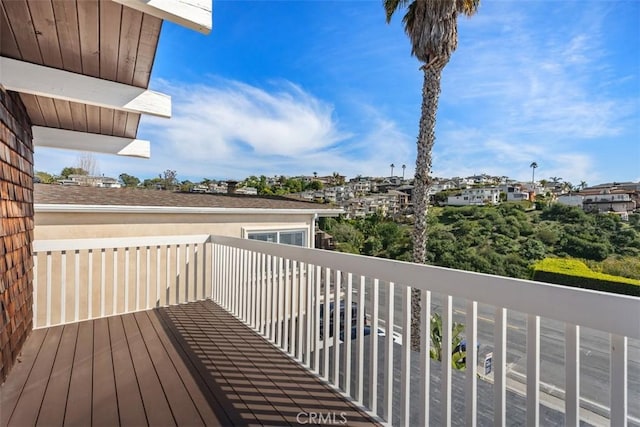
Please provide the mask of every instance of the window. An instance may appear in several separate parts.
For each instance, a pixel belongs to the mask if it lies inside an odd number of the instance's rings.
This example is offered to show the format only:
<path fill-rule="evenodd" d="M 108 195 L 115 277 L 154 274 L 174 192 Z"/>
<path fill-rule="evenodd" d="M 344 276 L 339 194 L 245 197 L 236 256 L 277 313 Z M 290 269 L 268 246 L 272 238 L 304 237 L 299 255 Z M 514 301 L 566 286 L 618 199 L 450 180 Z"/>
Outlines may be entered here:
<path fill-rule="evenodd" d="M 286 244 L 306 247 L 306 230 L 288 230 L 284 231 L 265 231 L 247 232 L 247 239 L 258 240 L 268 242 Z"/>

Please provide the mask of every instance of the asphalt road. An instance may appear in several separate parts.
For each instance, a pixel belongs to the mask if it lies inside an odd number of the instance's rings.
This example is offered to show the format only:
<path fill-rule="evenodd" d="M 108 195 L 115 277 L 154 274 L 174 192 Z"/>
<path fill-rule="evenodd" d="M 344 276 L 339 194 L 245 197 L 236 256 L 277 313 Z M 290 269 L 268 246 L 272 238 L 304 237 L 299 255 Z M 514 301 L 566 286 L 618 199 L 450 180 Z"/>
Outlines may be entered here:
<path fill-rule="evenodd" d="M 603 332 L 581 327 L 580 344 L 580 393 L 582 401 L 581 406 L 596 414 L 608 418 L 610 392 L 609 387 L 610 360 L 609 355 L 609 335 Z M 540 379 L 543 392 L 562 399 L 564 395 L 564 323 L 548 319 L 541 319 L 540 332 Z M 507 347 L 508 379 L 526 384 L 526 315 L 518 312 L 508 311 Z M 640 425 L 640 341 L 628 339 L 628 409 L 632 424 Z M 484 360 L 484 356 L 493 350 L 494 307 L 486 305 L 478 304 L 478 340 L 480 344 L 478 360 Z M 454 321 L 464 323 L 466 301 L 462 299 L 454 299 Z M 402 305 L 397 287 L 394 305 L 394 324 L 399 325 L 401 321 Z M 381 284 L 379 312 L 384 324 L 385 308 L 385 292 Z M 441 298 L 432 294 L 432 311 L 441 311 Z M 368 296 L 366 294 L 366 313 L 371 314 Z M 394 326 L 395 332 L 403 334 L 399 327 Z"/>

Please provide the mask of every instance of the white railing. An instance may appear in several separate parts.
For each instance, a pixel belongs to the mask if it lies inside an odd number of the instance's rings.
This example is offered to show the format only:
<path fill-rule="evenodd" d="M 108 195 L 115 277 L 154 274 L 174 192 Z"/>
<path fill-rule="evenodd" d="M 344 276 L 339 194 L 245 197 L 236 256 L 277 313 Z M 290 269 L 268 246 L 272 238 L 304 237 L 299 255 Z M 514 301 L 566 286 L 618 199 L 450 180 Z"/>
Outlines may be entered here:
<path fill-rule="evenodd" d="M 41 327 L 203 299 L 211 298 L 312 372 L 391 425 L 434 425 L 434 415 L 441 426 L 456 423 L 475 425 L 479 420 L 478 389 L 492 381 L 490 401 L 493 424 L 504 425 L 513 419 L 511 391 L 522 395 L 519 405 L 526 410 L 527 425 L 541 425 L 540 407 L 550 386 L 542 381 L 548 368 L 546 331 L 552 323 L 561 325 L 552 333 L 559 342 L 563 383 L 555 385 L 562 425 L 578 425 L 587 404 L 600 408 L 599 416 L 616 426 L 626 425 L 635 391 L 629 399 L 628 342 L 635 346 L 640 338 L 640 302 L 638 298 L 388 260 L 219 236 L 200 235 L 147 238 L 94 239 L 35 242 L 34 326 Z M 421 352 L 412 352 L 408 342 L 411 303 L 410 294 L 415 289 L 421 293 L 422 331 L 429 331 L 428 319 L 437 311 L 442 315 L 442 362 L 437 364 L 429 359 L 429 333 L 422 333 Z M 603 335 L 606 348 L 596 349 L 603 353 L 608 375 L 604 402 L 590 402 L 584 372 L 591 359 L 583 356 L 589 334 Z M 466 324 L 466 370 L 452 373 L 451 327 L 456 320 Z M 518 390 L 511 385 L 512 346 L 522 347 L 524 385 Z M 488 376 L 479 367 L 480 345 L 493 351 L 493 372 Z M 515 329 L 521 329 L 523 344 L 514 343 Z M 486 333 L 488 321 L 491 336 L 480 342 L 479 335 Z"/>
<path fill-rule="evenodd" d="M 184 236 L 51 240 L 39 240 L 34 242 L 34 291 L 33 296 L 34 328 L 44 327 L 142 310 L 173 304 L 188 302 L 211 297 L 210 281 L 205 276 L 211 274 L 205 263 L 209 235 L 188 235 Z"/>
<path fill-rule="evenodd" d="M 460 423 L 460 414 L 452 414 L 453 403 L 464 406 L 463 425 L 475 425 L 478 421 L 478 377 L 493 382 L 493 424 L 500 425 L 513 420 L 507 404 L 507 390 L 514 391 L 508 384 L 508 329 L 515 328 L 510 322 L 515 313 L 522 313 L 523 337 L 526 341 L 525 385 L 522 392 L 527 425 L 541 425 L 541 390 L 551 387 L 541 382 L 541 360 L 546 367 L 545 354 L 541 359 L 541 322 L 561 322 L 564 379 L 563 392 L 558 394 L 565 403 L 558 409 L 560 424 L 577 426 L 588 400 L 581 396 L 581 338 L 586 332 L 609 336 L 609 348 L 597 348 L 609 356 L 609 400 L 599 405 L 600 415 L 591 413 L 590 421 L 603 419 L 615 426 L 626 425 L 629 416 L 628 341 L 640 339 L 640 298 L 382 259 L 225 237 L 212 236 L 213 296 L 216 301 L 306 367 L 387 422 L 400 425 L 430 425 L 430 411 L 437 411 L 440 425 L 451 425 L 455 417 Z M 429 333 L 422 333 L 421 353 L 413 353 L 404 336 L 400 346 L 391 339 L 371 339 L 383 324 L 388 338 L 390 331 L 409 331 L 412 288 L 421 292 L 422 331 L 430 330 L 427 321 L 436 310 L 442 315 L 442 361 L 437 373 L 431 371 Z M 493 372 L 489 379 L 478 368 L 478 324 L 480 307 L 491 307 Z M 452 373 L 451 328 L 456 317 L 466 324 L 466 368 L 463 374 Z M 351 310 L 344 309 L 345 318 L 341 326 L 339 309 L 332 312 L 333 322 L 324 321 L 322 328 L 333 327 L 333 334 L 320 332 L 325 300 L 349 308 L 354 301 L 358 308 L 353 319 Z M 355 325 L 355 338 L 335 345 L 334 337 L 349 336 L 343 325 Z M 463 382 L 461 396 L 452 392 L 456 379 Z M 434 375 L 439 376 L 439 389 L 433 394 Z M 364 337 L 365 320 L 374 335 Z M 394 375 L 394 366 L 400 364 L 400 376 Z M 436 397 L 440 404 L 433 408 L 432 399 Z"/>

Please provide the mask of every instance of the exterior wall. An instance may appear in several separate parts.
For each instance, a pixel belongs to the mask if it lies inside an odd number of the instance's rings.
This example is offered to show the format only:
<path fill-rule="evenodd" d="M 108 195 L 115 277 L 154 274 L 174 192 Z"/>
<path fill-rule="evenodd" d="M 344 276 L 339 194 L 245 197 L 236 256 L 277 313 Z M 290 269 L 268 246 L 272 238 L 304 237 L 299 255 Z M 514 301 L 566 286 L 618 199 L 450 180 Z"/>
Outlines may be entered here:
<path fill-rule="evenodd" d="M 35 240 L 119 237 L 187 235 L 196 234 L 210 234 L 234 237 L 243 237 L 246 230 L 254 231 L 279 229 L 284 230 L 307 229 L 307 242 L 313 246 L 313 229 L 314 213 L 281 215 L 273 214 L 253 214 L 247 215 L 233 214 L 172 214 L 108 213 L 69 213 L 35 212 Z"/>
<path fill-rule="evenodd" d="M 33 149 L 30 120 L 19 96 L 15 93 L 6 91 L 0 88 L 0 383 L 3 382 L 21 350 L 23 344 L 32 329 L 32 272 L 33 264 L 31 243 L 33 239 Z"/>

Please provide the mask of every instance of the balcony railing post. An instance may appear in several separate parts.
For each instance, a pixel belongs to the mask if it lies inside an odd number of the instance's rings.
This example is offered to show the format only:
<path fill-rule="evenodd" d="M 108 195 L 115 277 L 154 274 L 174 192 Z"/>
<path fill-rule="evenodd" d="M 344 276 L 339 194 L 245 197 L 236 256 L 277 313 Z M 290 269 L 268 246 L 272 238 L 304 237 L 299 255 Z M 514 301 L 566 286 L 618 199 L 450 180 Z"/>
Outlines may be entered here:
<path fill-rule="evenodd" d="M 493 368 L 494 372 L 494 425 L 504 427 L 506 424 L 506 361 L 507 327 L 507 310 L 504 308 L 496 308 L 495 312 L 494 329 L 494 350 L 493 352 L 494 364 Z"/>
<path fill-rule="evenodd" d="M 578 427 L 580 423 L 579 408 L 580 410 L 580 327 L 576 325 L 565 324 L 565 367 L 566 371 L 565 378 L 565 425 L 568 426 Z"/>
<path fill-rule="evenodd" d="M 626 427 L 628 420 L 627 414 L 628 408 L 628 341 L 627 337 L 611 334 L 610 341 L 611 354 L 610 365 L 610 388 L 610 420 L 612 426 L 617 426 Z"/>
<path fill-rule="evenodd" d="M 453 325 L 452 316 L 452 298 L 449 294 L 444 297 L 442 320 L 441 365 L 441 401 L 442 421 L 443 425 L 451 425 L 451 395 L 452 385 L 451 381 L 452 365 L 452 329 Z"/>
<path fill-rule="evenodd" d="M 421 412 L 419 425 L 428 427 L 430 420 L 430 378 L 431 374 L 430 367 L 430 345 L 431 347 L 430 332 L 431 306 L 431 291 L 421 290 L 420 325 L 421 329 L 420 340 L 420 370 L 421 374 L 420 381 L 420 401 L 418 406 Z"/>
<path fill-rule="evenodd" d="M 539 426 L 539 401 L 540 389 L 539 385 L 540 373 L 540 317 L 535 315 L 530 314 L 527 318 L 527 409 L 527 426 Z"/>

